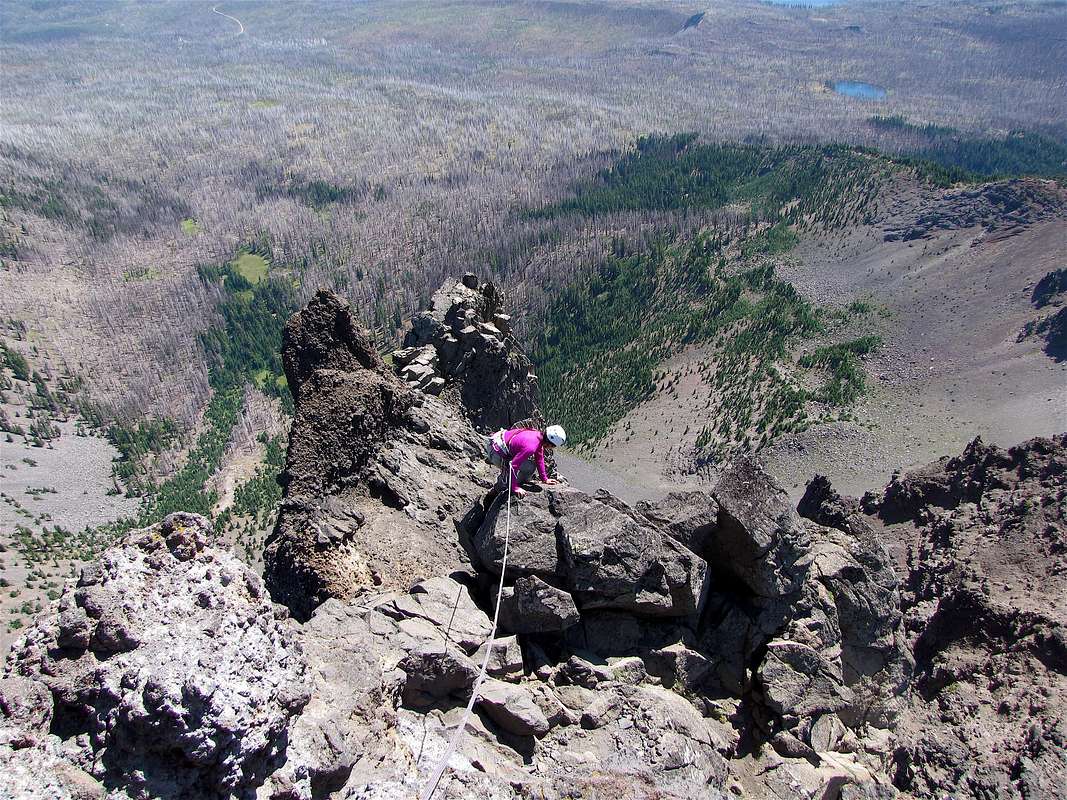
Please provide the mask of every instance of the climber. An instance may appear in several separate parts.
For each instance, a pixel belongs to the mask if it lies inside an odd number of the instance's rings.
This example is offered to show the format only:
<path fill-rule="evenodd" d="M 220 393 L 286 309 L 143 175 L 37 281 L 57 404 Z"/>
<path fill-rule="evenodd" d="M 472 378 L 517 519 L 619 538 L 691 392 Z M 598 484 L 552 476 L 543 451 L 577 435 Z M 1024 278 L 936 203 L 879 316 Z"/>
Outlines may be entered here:
<path fill-rule="evenodd" d="M 523 497 L 527 493 L 520 485 L 529 480 L 533 473 L 535 465 L 531 460 L 531 455 L 535 458 L 536 467 L 541 481 L 547 485 L 556 485 L 558 481 L 548 476 L 545 464 L 545 449 L 563 445 L 566 441 L 566 433 L 562 426 L 552 425 L 544 429 L 516 428 L 509 430 L 502 429 L 491 435 L 486 437 L 486 456 L 490 463 L 501 468 L 500 489 L 507 480 L 508 464 L 511 468 L 511 491 L 518 497 Z"/>

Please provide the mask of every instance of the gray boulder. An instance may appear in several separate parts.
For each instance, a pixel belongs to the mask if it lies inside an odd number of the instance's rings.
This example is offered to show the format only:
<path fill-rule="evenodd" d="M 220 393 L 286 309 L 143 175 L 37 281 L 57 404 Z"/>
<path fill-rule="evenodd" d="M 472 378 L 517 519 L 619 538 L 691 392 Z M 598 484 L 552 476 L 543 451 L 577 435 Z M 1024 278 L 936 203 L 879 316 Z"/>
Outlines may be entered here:
<path fill-rule="evenodd" d="M 499 498 L 492 504 L 474 538 L 473 542 L 482 565 L 486 570 L 499 574 L 506 536 L 508 544 L 508 569 L 510 576 L 534 575 L 559 582 L 566 578 L 567 571 L 557 514 L 551 504 L 549 491 L 528 494 L 522 501 L 513 500 L 511 504 L 510 530 L 508 526 L 508 505 L 505 499 Z"/>
<path fill-rule="evenodd" d="M 209 522 L 195 515 L 173 514 L 160 524 L 128 535 L 120 544 L 106 551 L 98 563 L 84 568 L 77 586 L 68 585 L 54 609 L 40 617 L 12 652 L 8 672 L 42 681 L 54 697 L 54 726 L 66 734 L 76 765 L 108 783 L 121 783 L 129 794 L 164 795 L 173 798 L 220 798 L 251 791 L 263 782 L 285 746 L 288 725 L 307 701 L 305 666 L 290 620 L 276 613 L 261 579 L 233 555 L 209 546 L 213 535 Z"/>
<path fill-rule="evenodd" d="M 438 645 L 428 645 L 418 648 L 399 663 L 399 668 L 406 676 L 403 689 L 403 705 L 409 708 L 425 708 L 440 702 L 459 702 L 469 697 L 479 672 L 478 666 L 460 650 L 452 646 Z"/>
<path fill-rule="evenodd" d="M 514 586 L 504 588 L 500 605 L 500 624 L 502 628 L 519 634 L 550 633 L 563 631 L 579 622 L 580 616 L 574 601 L 570 594 L 546 583 L 535 576 L 524 576 L 517 579 Z"/>
<path fill-rule="evenodd" d="M 477 703 L 497 725 L 509 733 L 521 736 L 542 736 L 548 732 L 551 725 L 529 690 L 524 687 L 491 679 L 487 679 L 481 686 Z"/>
<path fill-rule="evenodd" d="M 810 547 L 810 538 L 799 515 L 792 506 L 784 490 L 752 459 L 742 459 L 729 467 L 720 478 L 712 493 L 720 508 L 717 529 L 708 546 L 708 559 L 732 573 L 755 595 L 765 598 L 775 598 L 798 591 L 804 576 L 802 566 L 797 563 Z"/>
<path fill-rule="evenodd" d="M 581 716 L 582 728 L 595 729 L 603 727 L 617 718 L 621 715 L 622 705 L 620 698 L 612 693 L 602 693 L 584 710 Z"/>
<path fill-rule="evenodd" d="M 559 582 L 579 598 L 582 609 L 613 608 L 648 616 L 683 617 L 698 613 L 706 586 L 707 570 L 704 561 L 616 500 L 611 504 L 569 487 L 553 487 L 526 496 L 513 513 L 509 543 L 509 572 L 517 575 L 534 574 Z M 483 565 L 499 571 L 503 549 L 506 521 L 500 508 L 496 508 L 487 515 L 474 541 Z"/>
<path fill-rule="evenodd" d="M 674 539 L 703 558 L 718 526 L 719 505 L 709 492 L 698 490 L 672 492 L 656 502 L 640 501 L 635 506 L 635 510 L 659 527 Z"/>
<path fill-rule="evenodd" d="M 668 689 L 676 685 L 690 691 L 698 690 L 707 682 L 712 670 L 712 661 L 701 653 L 687 647 L 681 641 L 671 645 L 651 651 L 644 659 L 646 670 L 651 674 L 659 677 Z"/>
<path fill-rule="evenodd" d="M 55 737 L 38 737 L 24 730 L 0 724 L 0 797 L 22 800 L 104 800 L 109 793 L 100 782 L 66 758 Z"/>
<path fill-rule="evenodd" d="M 839 670 L 812 648 L 795 642 L 776 640 L 768 644 L 767 653 L 758 671 L 758 676 L 766 704 L 777 714 L 804 717 L 838 711 L 846 707 L 851 699 L 851 692 L 844 686 Z"/>
<path fill-rule="evenodd" d="M 256 795 L 265 800 L 306 800 L 341 788 L 348 779 L 355 764 L 381 746 L 381 732 L 397 726 L 396 707 L 401 691 L 402 675 L 394 667 L 405 654 L 395 642 L 399 637 L 395 621 L 378 615 L 378 619 L 393 626 L 376 634 L 371 619 L 376 613 L 331 598 L 317 608 L 312 618 L 298 628 L 299 642 L 310 668 L 308 674 L 309 701 L 290 725 L 284 762 Z"/>
<path fill-rule="evenodd" d="M 475 603 L 467 587 L 448 577 L 436 577 L 415 584 L 408 594 L 388 601 L 378 606 L 378 610 L 395 619 L 423 619 L 439 629 L 441 638 L 457 645 L 469 654 L 478 649 L 490 635 L 492 628 L 491 620 Z"/>
<path fill-rule="evenodd" d="M 17 726 L 27 731 L 42 735 L 47 733 L 52 719 L 52 698 L 47 686 L 40 681 L 17 675 L 14 675 L 0 679 L 0 718 L 5 726 Z"/>
<path fill-rule="evenodd" d="M 487 674 L 501 680 L 516 681 L 522 679 L 524 666 L 522 651 L 517 636 L 507 636 L 494 639 L 491 644 L 492 648 L 486 667 Z M 480 665 L 484 658 L 486 649 L 490 646 L 487 642 L 481 646 L 472 657 L 475 664 Z"/>

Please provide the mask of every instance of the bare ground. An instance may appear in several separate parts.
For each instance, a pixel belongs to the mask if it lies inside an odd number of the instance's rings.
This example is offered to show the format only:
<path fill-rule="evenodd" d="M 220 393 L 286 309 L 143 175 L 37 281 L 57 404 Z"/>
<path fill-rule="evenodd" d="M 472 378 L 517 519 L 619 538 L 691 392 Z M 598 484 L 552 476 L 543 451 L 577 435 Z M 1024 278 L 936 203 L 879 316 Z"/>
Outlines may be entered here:
<path fill-rule="evenodd" d="M 1023 325 L 1040 315 L 1029 302 L 1034 285 L 1047 273 L 1067 263 L 1067 216 L 1063 211 L 998 230 L 978 215 L 974 224 L 929 231 L 926 239 L 886 241 L 886 233 L 930 213 L 958 207 L 953 192 L 895 185 L 893 199 L 877 223 L 802 241 L 778 270 L 807 298 L 822 305 L 844 306 L 853 300 L 867 300 L 884 310 L 869 321 L 869 331 L 883 336 L 883 347 L 868 358 L 868 393 L 853 410 L 854 421 L 815 426 L 802 433 L 782 437 L 763 451 L 766 464 L 797 498 L 813 473 L 826 473 L 840 490 L 854 494 L 885 484 L 893 471 L 925 464 L 947 453 L 959 452 L 974 436 L 1003 445 L 1067 430 L 1067 363 L 1057 363 L 1043 352 L 1040 340 L 1018 340 Z M 620 482 L 660 492 L 673 483 L 700 481 L 700 476 L 688 475 L 692 445 L 707 417 L 706 406 L 710 388 L 691 369 L 693 364 L 714 356 L 711 348 L 693 348 L 660 365 L 671 379 L 680 375 L 676 389 L 658 393 L 619 422 L 589 458 L 600 469 L 617 475 Z"/>
<path fill-rule="evenodd" d="M 136 513 L 139 503 L 122 495 L 108 495 L 114 485 L 111 475 L 112 460 L 116 452 L 109 442 L 97 436 L 77 436 L 75 423 L 60 423 L 61 436 L 48 447 L 33 447 L 18 441 L 10 442 L 0 439 L 0 575 L 4 583 L 0 589 L 0 659 L 6 658 L 7 650 L 19 631 L 19 625 L 29 621 L 38 605 L 48 605 L 50 591 L 55 590 L 81 563 L 67 559 L 43 560 L 32 565 L 21 550 L 16 535 L 17 525 L 39 532 L 43 525 L 51 529 L 60 526 L 73 533 Z"/>

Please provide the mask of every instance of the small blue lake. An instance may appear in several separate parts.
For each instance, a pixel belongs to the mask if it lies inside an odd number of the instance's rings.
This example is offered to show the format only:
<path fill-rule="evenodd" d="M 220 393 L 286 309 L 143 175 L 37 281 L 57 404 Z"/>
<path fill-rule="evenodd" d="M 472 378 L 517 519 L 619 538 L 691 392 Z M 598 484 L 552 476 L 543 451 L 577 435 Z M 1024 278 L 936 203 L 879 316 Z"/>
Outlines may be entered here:
<path fill-rule="evenodd" d="M 887 96 L 887 90 L 882 87 L 864 82 L 844 80 L 833 82 L 832 87 L 833 91 L 850 97 L 867 100 L 884 100 Z"/>

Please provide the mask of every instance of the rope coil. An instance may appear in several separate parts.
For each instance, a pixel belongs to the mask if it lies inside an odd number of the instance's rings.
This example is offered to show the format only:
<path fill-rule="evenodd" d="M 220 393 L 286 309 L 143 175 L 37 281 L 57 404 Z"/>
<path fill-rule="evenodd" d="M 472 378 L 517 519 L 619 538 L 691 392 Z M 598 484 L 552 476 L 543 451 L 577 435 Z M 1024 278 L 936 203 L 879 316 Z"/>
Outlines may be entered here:
<path fill-rule="evenodd" d="M 514 475 L 514 467 L 509 462 L 508 478 L 505 489 L 507 493 L 507 506 L 504 547 L 500 573 L 500 578 L 491 629 L 479 674 L 474 685 L 462 719 L 450 738 L 449 744 L 419 796 L 419 800 L 431 800 L 443 776 L 449 761 L 456 750 L 465 729 L 474 705 L 477 700 L 481 686 L 487 673 L 487 666 L 496 636 L 500 606 L 503 592 L 508 553 L 512 497 L 511 482 Z"/>

